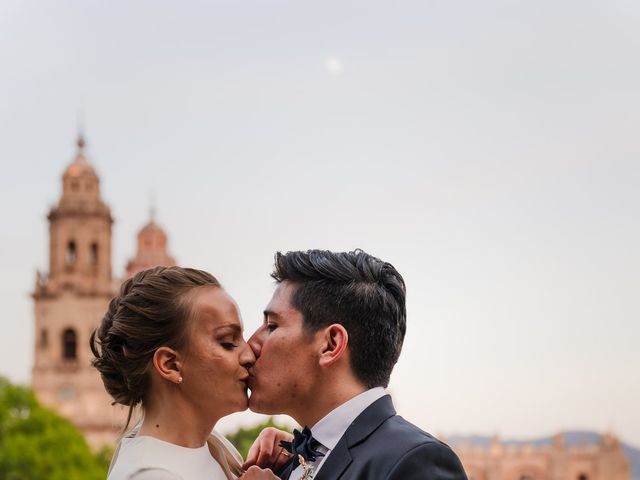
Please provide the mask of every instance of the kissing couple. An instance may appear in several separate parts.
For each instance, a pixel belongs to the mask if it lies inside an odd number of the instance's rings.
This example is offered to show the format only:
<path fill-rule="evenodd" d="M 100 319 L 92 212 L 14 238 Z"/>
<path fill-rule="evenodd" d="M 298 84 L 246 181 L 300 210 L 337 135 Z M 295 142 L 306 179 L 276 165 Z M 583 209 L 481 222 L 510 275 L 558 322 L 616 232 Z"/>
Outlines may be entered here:
<path fill-rule="evenodd" d="M 360 250 L 349 252 L 311 250 L 276 254 L 273 276 L 278 286 L 265 310 L 263 323 L 246 342 L 238 307 L 214 276 L 199 270 L 177 267 L 157 267 L 140 272 L 124 282 L 92 337 L 93 362 L 114 402 L 129 407 L 128 428 L 134 407 L 142 406 L 143 419 L 120 440 L 107 480 L 210 480 L 307 479 L 467 480 L 462 465 L 452 449 L 396 414 L 391 397 L 384 392 L 399 356 L 406 330 L 405 283 L 394 266 Z M 212 429 L 223 416 L 249 408 L 256 413 L 289 415 L 304 428 L 291 434 L 270 428 L 263 431 L 255 441 L 245 462 L 226 439 Z"/>

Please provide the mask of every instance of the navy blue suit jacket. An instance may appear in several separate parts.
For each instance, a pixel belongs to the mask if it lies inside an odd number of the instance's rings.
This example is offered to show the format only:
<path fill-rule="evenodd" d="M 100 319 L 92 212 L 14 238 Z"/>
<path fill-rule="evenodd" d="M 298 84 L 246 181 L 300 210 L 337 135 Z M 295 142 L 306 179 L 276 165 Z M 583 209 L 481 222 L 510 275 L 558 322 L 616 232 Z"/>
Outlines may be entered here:
<path fill-rule="evenodd" d="M 462 464 L 454 452 L 446 445 L 396 414 L 390 396 L 386 395 L 373 403 L 359 415 L 349 427 L 334 449 L 330 452 L 314 480 L 453 480 L 467 480 Z M 281 475 L 282 479 L 287 480 L 292 470 L 285 467 Z"/>

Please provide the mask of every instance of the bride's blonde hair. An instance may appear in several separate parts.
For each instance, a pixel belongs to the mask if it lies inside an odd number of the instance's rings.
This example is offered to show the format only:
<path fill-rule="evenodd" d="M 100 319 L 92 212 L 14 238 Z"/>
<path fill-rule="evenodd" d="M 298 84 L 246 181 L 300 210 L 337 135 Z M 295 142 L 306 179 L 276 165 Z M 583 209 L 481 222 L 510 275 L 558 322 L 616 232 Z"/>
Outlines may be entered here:
<path fill-rule="evenodd" d="M 214 431 L 207 441 L 209 449 L 213 457 L 220 465 L 227 476 L 228 480 L 235 480 L 243 474 L 244 470 L 242 467 L 242 459 L 240 455 L 230 442 L 224 437 L 215 432 Z"/>

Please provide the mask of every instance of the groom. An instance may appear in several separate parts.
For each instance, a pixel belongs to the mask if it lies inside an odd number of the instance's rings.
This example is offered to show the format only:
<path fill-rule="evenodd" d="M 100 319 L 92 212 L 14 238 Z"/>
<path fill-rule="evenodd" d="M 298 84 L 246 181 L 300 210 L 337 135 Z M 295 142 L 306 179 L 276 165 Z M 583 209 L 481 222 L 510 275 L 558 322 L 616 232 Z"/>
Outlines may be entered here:
<path fill-rule="evenodd" d="M 448 446 L 396 414 L 390 396 L 385 393 L 392 370 L 399 357 L 406 329 L 405 286 L 402 277 L 393 266 L 360 250 L 342 253 L 312 250 L 276 254 L 273 277 L 278 285 L 264 313 L 264 323 L 248 341 L 257 359 L 250 371 L 250 407 L 253 411 L 268 414 L 288 414 L 299 423 L 311 427 L 295 438 L 289 449 L 294 453 L 281 452 L 291 458 L 279 473 L 280 479 L 295 480 L 312 478 L 318 480 L 376 479 L 399 480 L 423 479 L 434 480 L 467 480 L 458 458 Z"/>

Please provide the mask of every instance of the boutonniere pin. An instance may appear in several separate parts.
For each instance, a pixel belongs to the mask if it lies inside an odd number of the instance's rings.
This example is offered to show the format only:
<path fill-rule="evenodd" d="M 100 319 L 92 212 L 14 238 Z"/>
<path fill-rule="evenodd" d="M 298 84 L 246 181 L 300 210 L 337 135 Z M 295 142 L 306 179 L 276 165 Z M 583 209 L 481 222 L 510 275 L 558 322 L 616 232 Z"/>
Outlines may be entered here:
<path fill-rule="evenodd" d="M 308 464 L 305 460 L 303 456 L 299 454 L 298 456 L 298 460 L 300 465 L 303 469 L 303 473 L 300 479 L 301 480 L 309 480 L 313 479 L 313 465 Z"/>

